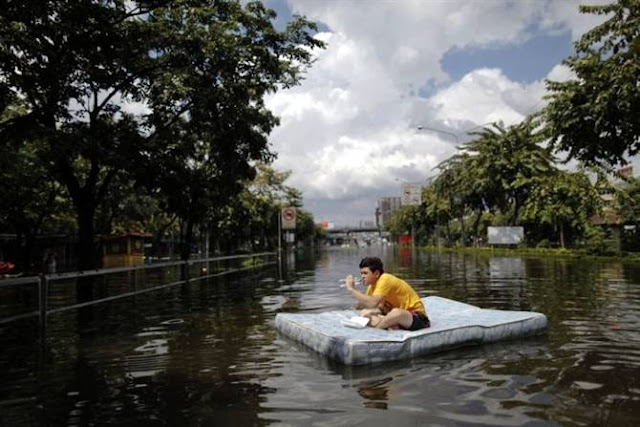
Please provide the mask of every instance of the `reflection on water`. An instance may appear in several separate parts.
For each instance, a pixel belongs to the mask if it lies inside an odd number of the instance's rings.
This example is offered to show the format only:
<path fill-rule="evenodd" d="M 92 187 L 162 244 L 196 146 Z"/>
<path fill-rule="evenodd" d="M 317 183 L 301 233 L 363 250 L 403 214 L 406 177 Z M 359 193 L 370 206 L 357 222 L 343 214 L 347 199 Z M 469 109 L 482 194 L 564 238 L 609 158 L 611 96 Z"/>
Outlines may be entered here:
<path fill-rule="evenodd" d="M 284 280 L 279 280 L 277 269 L 153 292 L 128 299 L 49 316 L 47 344 L 42 348 L 35 344 L 37 325 L 31 320 L 0 328 L 0 425 L 128 424 L 251 425 L 261 424 L 326 425 L 365 424 L 513 425 L 534 424 L 638 425 L 640 414 L 640 266 L 618 262 L 440 254 L 370 248 L 366 251 L 338 250 L 314 254 L 289 254 Z M 406 278 L 422 296 L 438 295 L 489 308 L 542 311 L 551 320 L 548 335 L 528 339 L 461 349 L 414 359 L 369 366 L 350 367 L 338 364 L 275 332 L 272 321 L 278 312 L 318 312 L 349 307 L 353 302 L 338 280 L 357 271 L 357 264 L 364 254 L 380 254 L 387 270 Z M 54 291 L 54 304 L 65 305 L 75 297 L 75 289 L 60 288 Z M 107 286 L 116 290 L 119 285 L 115 280 Z M 10 298 L 1 303 L 10 310 Z"/>

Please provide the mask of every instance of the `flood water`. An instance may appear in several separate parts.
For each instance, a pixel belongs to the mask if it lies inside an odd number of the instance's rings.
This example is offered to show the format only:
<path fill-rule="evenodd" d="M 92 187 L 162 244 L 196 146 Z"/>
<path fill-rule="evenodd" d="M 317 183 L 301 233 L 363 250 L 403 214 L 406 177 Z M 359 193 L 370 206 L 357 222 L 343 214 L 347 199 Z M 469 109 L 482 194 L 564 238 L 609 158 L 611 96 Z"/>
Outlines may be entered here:
<path fill-rule="evenodd" d="M 289 254 L 282 281 L 275 267 L 172 288 L 49 316 L 45 348 L 38 346 L 36 321 L 26 320 L 0 326 L 0 425 L 263 425 L 585 425 L 640 426 L 640 264 L 626 264 L 616 261 L 575 260 L 400 252 L 393 248 L 370 248 L 359 250 L 338 249 L 312 254 Z M 487 308 L 540 311 L 549 317 L 549 333 L 539 337 L 459 349 L 414 359 L 368 366 L 351 367 L 340 365 L 279 334 L 273 327 L 278 312 L 319 312 L 350 307 L 353 301 L 337 281 L 347 274 L 356 274 L 360 258 L 370 254 L 381 256 L 386 270 L 409 281 L 421 296 L 438 295 Z"/>

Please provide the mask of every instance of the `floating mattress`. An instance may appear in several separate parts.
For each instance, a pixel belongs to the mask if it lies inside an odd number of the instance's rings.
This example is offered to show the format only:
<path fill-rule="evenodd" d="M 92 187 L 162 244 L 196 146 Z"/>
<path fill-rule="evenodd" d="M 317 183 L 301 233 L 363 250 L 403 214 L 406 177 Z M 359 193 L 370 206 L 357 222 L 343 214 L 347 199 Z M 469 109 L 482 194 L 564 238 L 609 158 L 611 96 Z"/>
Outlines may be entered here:
<path fill-rule="evenodd" d="M 357 314 L 354 310 L 331 311 L 322 313 L 280 313 L 276 315 L 275 326 L 281 332 L 320 353 L 349 365 L 360 365 L 420 356 L 453 348 L 511 339 L 539 334 L 545 331 L 547 326 L 547 319 L 545 315 L 537 312 L 484 309 L 471 305 L 435 296 L 422 298 L 431 322 L 431 327 L 417 331 L 392 330 L 384 330 L 367 327 L 363 329 L 355 329 L 344 325 L 343 321 L 349 319 Z"/>

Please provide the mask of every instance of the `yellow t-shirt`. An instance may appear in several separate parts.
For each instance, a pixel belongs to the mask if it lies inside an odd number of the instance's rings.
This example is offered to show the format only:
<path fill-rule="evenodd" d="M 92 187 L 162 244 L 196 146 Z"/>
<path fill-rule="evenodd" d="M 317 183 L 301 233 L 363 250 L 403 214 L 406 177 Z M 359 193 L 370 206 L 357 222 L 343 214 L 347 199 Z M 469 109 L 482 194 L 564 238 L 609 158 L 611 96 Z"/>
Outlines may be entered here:
<path fill-rule="evenodd" d="M 426 310 L 419 296 L 411 286 L 403 280 L 384 272 L 377 281 L 374 288 L 370 285 L 368 285 L 366 293 L 369 296 L 373 296 L 382 295 L 394 307 L 418 312 L 426 316 Z"/>

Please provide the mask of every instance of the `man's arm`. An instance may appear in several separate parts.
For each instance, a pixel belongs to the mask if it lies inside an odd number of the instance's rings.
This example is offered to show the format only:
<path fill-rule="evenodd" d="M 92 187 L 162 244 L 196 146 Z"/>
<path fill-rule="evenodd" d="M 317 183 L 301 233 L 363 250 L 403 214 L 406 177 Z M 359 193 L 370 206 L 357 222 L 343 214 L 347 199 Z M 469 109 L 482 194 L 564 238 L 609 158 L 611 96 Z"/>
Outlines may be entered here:
<path fill-rule="evenodd" d="M 357 302 L 357 306 L 362 307 L 377 307 L 379 303 L 383 297 L 380 295 L 373 296 L 369 296 L 359 290 L 355 289 L 353 276 L 349 275 L 346 279 L 346 287 L 350 292 Z"/>

